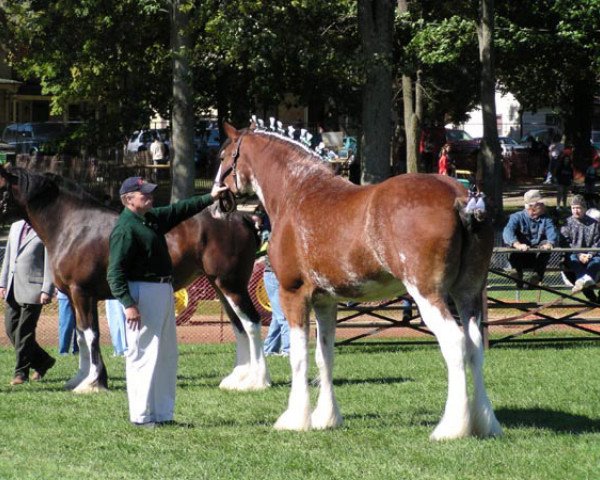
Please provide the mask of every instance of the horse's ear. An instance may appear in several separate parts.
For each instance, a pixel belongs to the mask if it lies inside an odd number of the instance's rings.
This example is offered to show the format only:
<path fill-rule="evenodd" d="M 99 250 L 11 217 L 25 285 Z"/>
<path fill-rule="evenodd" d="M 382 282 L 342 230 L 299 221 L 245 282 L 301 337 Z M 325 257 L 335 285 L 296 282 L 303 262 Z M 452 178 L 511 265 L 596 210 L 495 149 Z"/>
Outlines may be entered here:
<path fill-rule="evenodd" d="M 236 141 L 239 137 L 240 136 L 240 132 L 227 122 L 223 122 L 223 129 L 228 138 L 232 141 Z"/>

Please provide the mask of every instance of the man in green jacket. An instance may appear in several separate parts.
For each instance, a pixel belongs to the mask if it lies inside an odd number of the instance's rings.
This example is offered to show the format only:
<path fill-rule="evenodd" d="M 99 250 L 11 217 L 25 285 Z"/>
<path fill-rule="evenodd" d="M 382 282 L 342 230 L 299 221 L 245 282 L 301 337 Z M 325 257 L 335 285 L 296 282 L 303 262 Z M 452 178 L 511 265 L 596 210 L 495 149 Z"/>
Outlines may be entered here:
<path fill-rule="evenodd" d="M 129 177 L 123 183 L 120 190 L 121 201 L 125 207 L 110 236 L 110 250 L 107 277 L 112 294 L 122 305 L 125 312 L 127 349 L 126 360 L 126 375 L 130 420 L 136 426 L 153 427 L 157 424 L 173 421 L 175 398 L 177 362 L 178 358 L 172 283 L 172 264 L 164 234 L 175 226 L 213 203 L 227 187 L 215 185 L 210 194 L 190 198 L 165 207 L 153 208 L 153 195 L 156 185 L 145 181 L 139 177 Z"/>

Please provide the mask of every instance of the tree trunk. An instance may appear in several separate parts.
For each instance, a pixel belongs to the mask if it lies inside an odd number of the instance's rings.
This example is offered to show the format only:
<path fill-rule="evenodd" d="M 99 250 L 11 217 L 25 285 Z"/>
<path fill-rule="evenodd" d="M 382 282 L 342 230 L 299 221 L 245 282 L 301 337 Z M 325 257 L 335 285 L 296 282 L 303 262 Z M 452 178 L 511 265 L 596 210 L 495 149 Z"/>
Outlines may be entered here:
<path fill-rule="evenodd" d="M 392 84 L 392 72 L 394 0 L 358 0 L 358 16 L 364 59 L 364 65 L 366 82 L 363 88 L 362 115 L 362 122 L 364 137 L 364 144 L 362 150 L 362 184 L 372 184 L 381 182 L 390 176 L 392 123 L 391 118 L 391 108 L 393 95 Z"/>
<path fill-rule="evenodd" d="M 494 0 L 480 0 L 479 22 L 477 28 L 481 69 L 481 79 L 480 83 L 484 134 L 478 159 L 478 170 L 477 175 L 479 186 L 487 195 L 492 216 L 497 222 L 501 222 L 503 214 L 502 195 L 502 176 L 500 147 L 498 137 L 495 101 L 494 45 L 493 44 L 494 18 Z"/>
<path fill-rule="evenodd" d="M 185 0 L 172 0 L 171 23 L 171 45 L 173 57 L 173 99 L 171 124 L 172 128 L 172 148 L 171 157 L 172 179 L 171 201 L 173 202 L 193 195 L 195 174 L 193 137 L 194 133 L 193 92 L 189 56 L 191 51 L 190 26 L 190 13 L 181 8 Z"/>
<path fill-rule="evenodd" d="M 575 167 L 580 172 L 584 172 L 587 167 L 590 163 L 592 158 L 592 148 L 590 144 L 594 99 L 594 93 L 596 90 L 595 78 L 582 78 L 573 82 L 573 92 L 567 114 L 565 116 L 565 133 L 568 142 L 573 144 L 574 149 L 573 154 Z"/>
<path fill-rule="evenodd" d="M 420 87 L 420 73 L 417 71 L 417 80 L 414 86 L 414 95 L 413 92 L 413 83 L 411 78 L 406 75 L 402 76 L 403 101 L 404 109 L 404 118 L 406 138 L 407 173 L 414 173 L 418 172 L 419 158 L 418 146 L 419 146 L 421 126 L 422 110 L 422 91 Z"/>
<path fill-rule="evenodd" d="M 422 91 L 420 87 L 420 71 L 416 75 L 417 78 L 413 90 L 413 79 L 407 74 L 402 75 L 402 88 L 403 98 L 404 120 L 406 143 L 406 153 L 407 173 L 414 173 L 418 172 L 419 158 L 418 148 L 420 139 L 422 113 Z M 397 5 L 398 13 L 401 15 L 409 12 L 408 0 L 398 0 Z"/>

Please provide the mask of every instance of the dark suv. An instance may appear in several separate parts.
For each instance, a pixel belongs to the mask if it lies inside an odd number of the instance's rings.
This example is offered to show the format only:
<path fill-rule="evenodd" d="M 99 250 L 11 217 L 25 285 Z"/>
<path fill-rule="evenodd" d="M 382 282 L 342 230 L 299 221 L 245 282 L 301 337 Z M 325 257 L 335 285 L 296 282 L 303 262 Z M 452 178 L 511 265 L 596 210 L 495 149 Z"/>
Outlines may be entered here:
<path fill-rule="evenodd" d="M 44 154 L 65 153 L 76 153 L 77 147 L 72 141 L 71 135 L 77 127 L 81 125 L 79 122 L 70 122 L 66 123 L 56 122 L 30 122 L 26 123 L 16 123 L 6 126 L 2 135 L 2 141 L 13 147 L 17 154 L 23 153 L 32 154 L 39 152 Z"/>

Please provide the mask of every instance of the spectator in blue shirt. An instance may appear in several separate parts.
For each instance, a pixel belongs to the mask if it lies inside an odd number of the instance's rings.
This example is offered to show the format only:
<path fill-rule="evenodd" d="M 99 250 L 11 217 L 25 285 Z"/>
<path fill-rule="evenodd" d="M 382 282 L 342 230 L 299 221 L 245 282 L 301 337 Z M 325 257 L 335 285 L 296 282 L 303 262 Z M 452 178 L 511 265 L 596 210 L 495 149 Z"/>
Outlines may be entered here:
<path fill-rule="evenodd" d="M 550 255 L 550 252 L 527 252 L 531 248 L 550 251 L 557 243 L 559 238 L 558 232 L 550 217 L 546 215 L 544 202 L 539 190 L 528 190 L 524 196 L 525 209 L 512 214 L 503 232 L 503 239 L 506 245 L 519 251 L 509 255 L 509 262 L 516 271 L 518 289 L 522 287 L 523 269 L 530 269 L 534 272 L 529 280 L 531 284 L 538 284 L 543 278 Z"/>

